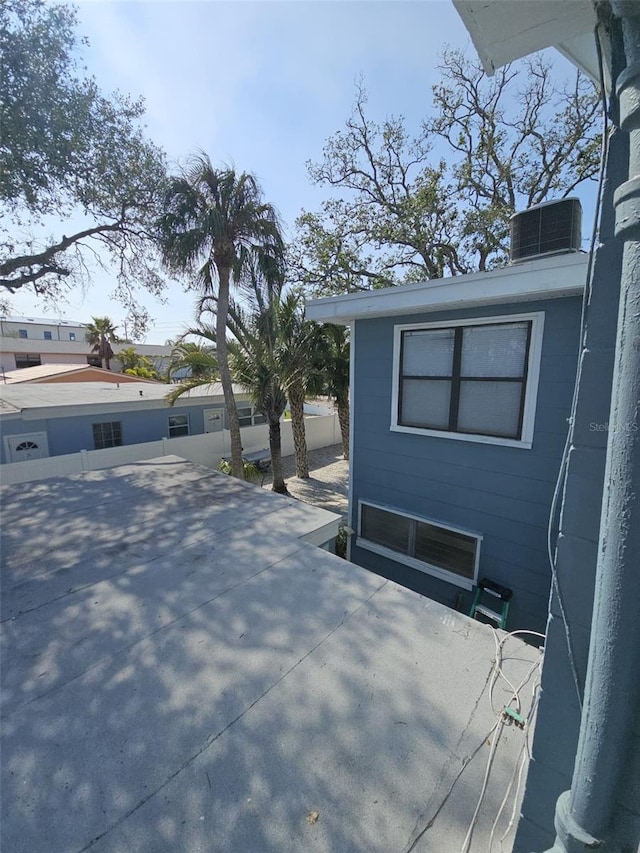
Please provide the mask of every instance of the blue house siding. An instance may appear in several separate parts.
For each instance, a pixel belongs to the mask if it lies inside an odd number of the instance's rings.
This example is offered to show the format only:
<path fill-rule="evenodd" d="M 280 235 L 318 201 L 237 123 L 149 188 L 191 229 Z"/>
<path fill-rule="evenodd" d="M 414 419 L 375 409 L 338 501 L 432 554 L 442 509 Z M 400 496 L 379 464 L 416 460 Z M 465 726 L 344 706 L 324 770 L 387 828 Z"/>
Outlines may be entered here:
<path fill-rule="evenodd" d="M 97 411 L 92 414 L 84 414 L 71 417 L 52 417 L 38 420 L 8 419 L 2 423 L 2 434 L 6 436 L 37 432 L 47 432 L 49 455 L 54 456 L 76 453 L 82 450 L 94 450 L 93 423 L 121 422 L 123 446 L 154 441 L 169 437 L 169 416 L 187 414 L 189 421 L 189 435 L 204 434 L 204 411 L 213 408 L 223 408 L 223 403 L 214 401 L 199 405 L 152 408 L 124 411 Z M 9 461 L 6 457 L 4 442 L 1 442 L 2 463 Z"/>
<path fill-rule="evenodd" d="M 93 424 L 117 421 L 122 425 L 123 446 L 160 440 L 164 437 L 169 437 L 168 418 L 172 415 L 185 414 L 189 416 L 190 435 L 202 434 L 204 430 L 203 409 L 215 407 L 211 404 L 204 406 L 179 407 L 120 412 L 100 412 L 90 415 L 84 415 L 71 418 L 52 418 L 47 421 L 51 455 L 59 455 L 94 449 Z"/>
<path fill-rule="evenodd" d="M 371 502 L 483 535 L 478 575 L 486 575 L 514 589 L 510 626 L 544 630 L 548 607 L 550 576 L 546 546 L 548 515 L 563 450 L 576 372 L 581 304 L 579 297 L 424 314 L 360 320 L 355 323 L 355 376 L 353 400 L 352 511 L 351 526 L 357 530 L 359 501 Z M 544 332 L 532 449 L 527 449 L 391 431 L 394 326 L 507 315 L 544 311 Z M 448 605 L 468 608 L 471 594 L 457 586 L 358 546 L 353 540 L 351 560 Z"/>

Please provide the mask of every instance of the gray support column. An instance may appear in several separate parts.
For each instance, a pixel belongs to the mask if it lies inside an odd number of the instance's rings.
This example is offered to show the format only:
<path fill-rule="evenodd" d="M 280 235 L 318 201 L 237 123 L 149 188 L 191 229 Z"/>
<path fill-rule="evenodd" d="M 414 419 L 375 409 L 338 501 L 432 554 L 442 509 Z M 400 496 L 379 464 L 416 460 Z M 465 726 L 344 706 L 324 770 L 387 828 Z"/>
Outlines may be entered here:
<path fill-rule="evenodd" d="M 637 675 L 640 656 L 640 622 L 637 613 L 640 591 L 638 560 L 640 553 L 640 116 L 640 3 L 613 0 L 612 9 L 622 23 L 627 68 L 619 75 L 616 86 L 620 104 L 620 127 L 630 135 L 629 180 L 615 192 L 616 236 L 625 241 L 622 266 L 620 304 L 607 450 L 607 459 L 592 628 L 584 706 L 571 790 L 561 796 L 557 803 L 555 853 L 581 853 L 586 850 L 620 851 L 613 820 L 625 773 L 628 749 L 640 705 L 640 680 Z"/>

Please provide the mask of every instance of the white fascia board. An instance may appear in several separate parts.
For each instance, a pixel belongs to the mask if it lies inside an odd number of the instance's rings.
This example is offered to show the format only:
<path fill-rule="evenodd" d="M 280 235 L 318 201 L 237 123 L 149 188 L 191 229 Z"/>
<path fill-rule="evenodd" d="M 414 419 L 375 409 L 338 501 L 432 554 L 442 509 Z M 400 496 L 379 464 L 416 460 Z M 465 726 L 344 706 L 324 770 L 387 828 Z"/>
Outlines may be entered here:
<path fill-rule="evenodd" d="M 337 537 L 342 522 L 340 516 L 334 515 L 331 521 L 324 523 L 318 527 L 300 536 L 299 539 L 306 544 L 313 545 L 317 547 L 321 547 Z"/>
<path fill-rule="evenodd" d="M 549 47 L 554 47 L 564 52 L 584 71 L 590 75 L 597 66 L 595 41 L 592 37 L 588 56 L 582 53 L 571 56 L 571 50 L 562 50 L 562 46 L 587 33 L 592 34 L 597 23 L 597 15 L 594 0 L 546 0 L 540 3 L 529 0 L 453 0 L 453 4 L 469 33 L 486 73 L 491 75 L 499 68 L 508 63 Z"/>
<path fill-rule="evenodd" d="M 346 324 L 358 319 L 440 311 L 481 306 L 533 301 L 541 299 L 556 298 L 582 294 L 585 286 L 588 263 L 588 254 L 575 253 L 516 264 L 493 271 L 463 275 L 414 284 L 309 301 L 306 307 L 306 318 L 320 322 Z"/>
<path fill-rule="evenodd" d="M 153 400 L 125 401 L 114 403 L 90 403 L 61 406 L 26 407 L 22 411 L 23 420 L 40 420 L 45 419 L 90 416 L 95 416 L 103 414 L 111 414 L 141 411 L 153 409 L 170 408 L 164 399 L 155 399 Z M 175 409 L 181 407 L 176 403 Z"/>
<path fill-rule="evenodd" d="M 172 408 L 164 398 L 129 400 L 117 402 L 80 403 L 61 406 L 25 406 L 20 413 L 23 420 L 40 420 L 44 419 L 89 416 L 95 416 L 103 414 L 132 413 L 139 411 L 155 409 L 166 409 L 168 413 L 174 412 L 192 406 L 209 405 L 214 406 L 224 405 L 224 395 L 215 395 L 178 399 Z M 249 395 L 236 394 L 236 399 L 244 403 L 244 398 L 249 399 Z"/>

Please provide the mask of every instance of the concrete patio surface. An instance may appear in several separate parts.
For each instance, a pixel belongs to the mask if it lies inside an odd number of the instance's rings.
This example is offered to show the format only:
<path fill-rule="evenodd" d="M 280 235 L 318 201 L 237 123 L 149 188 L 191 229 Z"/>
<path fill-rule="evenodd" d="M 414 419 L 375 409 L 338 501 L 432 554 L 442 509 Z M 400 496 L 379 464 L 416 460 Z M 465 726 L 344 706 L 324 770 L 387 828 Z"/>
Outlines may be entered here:
<path fill-rule="evenodd" d="M 346 517 L 348 505 L 349 462 L 344 459 L 342 444 L 337 444 L 308 451 L 309 478 L 301 479 L 296 476 L 295 455 L 283 456 L 283 474 L 289 493 L 300 500 L 339 514 Z M 271 488 L 272 479 L 270 471 L 263 481 L 263 488 Z"/>
<path fill-rule="evenodd" d="M 497 719 L 490 702 L 495 641 L 491 629 L 308 544 L 322 539 L 338 520 L 330 513 L 172 457 L 107 470 L 2 489 L 2 752 L 1 847 L 12 853 L 165 853 L 408 853 L 412 851 L 459 853 L 476 805 L 492 746 L 495 759 L 470 850 L 488 853 L 491 827 L 524 748 L 528 731 L 505 725 L 497 741 L 487 735 Z M 521 693 L 526 717 L 539 651 L 509 637 L 503 667 L 513 684 L 533 676 Z M 492 692 L 496 710 L 509 699 L 510 690 L 500 681 Z M 498 827 L 501 835 L 510 818 L 511 802 Z"/>

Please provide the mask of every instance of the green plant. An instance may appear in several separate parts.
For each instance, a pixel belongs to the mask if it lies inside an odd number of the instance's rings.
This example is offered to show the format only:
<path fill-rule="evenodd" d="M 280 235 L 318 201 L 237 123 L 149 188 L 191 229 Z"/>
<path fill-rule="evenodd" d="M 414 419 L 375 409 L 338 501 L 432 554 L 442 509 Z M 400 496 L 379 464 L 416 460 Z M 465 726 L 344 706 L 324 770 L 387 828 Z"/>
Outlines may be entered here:
<path fill-rule="evenodd" d="M 341 526 L 338 531 L 335 541 L 335 551 L 336 555 L 344 559 L 347 557 L 347 552 L 348 534 L 345 527 Z"/>
<path fill-rule="evenodd" d="M 248 481 L 255 482 L 262 479 L 262 474 L 257 468 L 254 463 L 243 460 L 243 478 Z M 228 475 L 232 474 L 232 468 L 230 460 L 224 458 L 219 461 L 218 470 Z"/>

